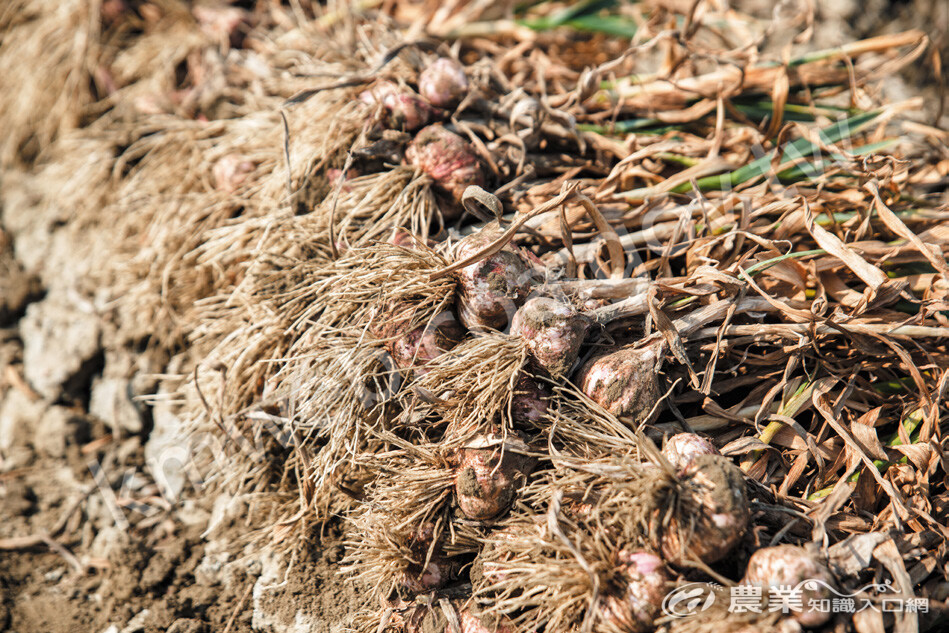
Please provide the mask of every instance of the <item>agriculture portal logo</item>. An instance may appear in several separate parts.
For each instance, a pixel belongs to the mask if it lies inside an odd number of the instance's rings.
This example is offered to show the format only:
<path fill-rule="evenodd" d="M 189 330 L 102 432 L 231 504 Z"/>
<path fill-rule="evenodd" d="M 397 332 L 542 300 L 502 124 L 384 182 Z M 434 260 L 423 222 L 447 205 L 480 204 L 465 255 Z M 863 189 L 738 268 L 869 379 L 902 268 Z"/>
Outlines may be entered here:
<path fill-rule="evenodd" d="M 694 615 L 706 610 L 715 602 L 716 594 L 716 588 L 720 590 L 722 586 L 709 583 L 695 582 L 680 586 L 666 595 L 662 604 L 663 613 L 676 617 L 684 617 Z"/>
<path fill-rule="evenodd" d="M 922 598 L 906 598 L 899 596 L 897 591 L 888 581 L 884 584 L 869 584 L 852 593 L 841 592 L 821 579 L 806 579 L 795 585 L 780 585 L 765 587 L 741 584 L 726 589 L 718 584 L 694 582 L 679 586 L 666 595 L 662 604 L 662 612 L 666 615 L 679 618 L 694 616 L 708 609 L 718 600 L 728 600 L 727 611 L 733 613 L 763 613 L 780 611 L 784 614 L 817 613 L 835 614 L 840 613 L 852 614 L 868 609 L 886 613 L 903 612 L 925 613 L 929 611 L 928 599 Z"/>

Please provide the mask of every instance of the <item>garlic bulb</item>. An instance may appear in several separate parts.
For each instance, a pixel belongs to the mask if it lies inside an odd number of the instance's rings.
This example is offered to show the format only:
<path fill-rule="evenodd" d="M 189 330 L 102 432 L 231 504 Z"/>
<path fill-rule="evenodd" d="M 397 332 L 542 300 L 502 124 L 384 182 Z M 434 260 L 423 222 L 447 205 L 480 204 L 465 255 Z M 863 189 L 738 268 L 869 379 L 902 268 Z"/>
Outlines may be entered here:
<path fill-rule="evenodd" d="M 463 325 L 469 329 L 481 329 L 485 328 L 504 329 L 519 306 L 526 300 L 534 285 L 534 270 L 527 257 L 519 247 L 509 243 L 498 252 L 459 270 L 456 274 L 459 281 L 459 299 L 458 314 Z M 476 253 L 496 239 L 501 232 L 486 228 L 459 241 L 454 254 L 455 260 L 462 260 Z"/>
<path fill-rule="evenodd" d="M 823 600 L 831 598 L 831 587 L 834 583 L 834 578 L 828 569 L 812 554 L 802 547 L 786 544 L 758 549 L 749 560 L 742 584 L 761 587 L 763 599 L 767 598 L 769 587 L 785 587 L 800 588 L 803 610 L 792 612 L 794 618 L 804 627 L 817 627 L 827 622 L 832 613 L 811 607 L 811 600 Z"/>
<path fill-rule="evenodd" d="M 431 125 L 419 131 L 415 138 L 406 149 L 405 158 L 407 163 L 417 167 L 433 179 L 437 187 L 449 195 L 456 203 L 460 203 L 465 190 L 470 185 L 485 186 L 486 180 L 479 157 L 470 143 L 441 125 Z"/>
<path fill-rule="evenodd" d="M 579 351 L 592 322 L 589 318 L 579 313 L 569 305 L 547 297 L 534 297 L 525 302 L 514 315 L 511 326 L 511 334 L 523 338 L 526 342 L 538 364 L 555 376 L 566 374 L 578 357 Z"/>
<path fill-rule="evenodd" d="M 691 464 L 698 455 L 722 455 L 709 439 L 692 433 L 680 433 L 668 438 L 662 450 L 662 455 L 675 467 L 681 471 Z"/>
<path fill-rule="evenodd" d="M 384 81 L 359 94 L 360 101 L 373 106 L 381 103 L 388 113 L 388 126 L 393 129 L 397 129 L 410 131 L 419 129 L 429 123 L 435 117 L 435 113 L 431 106 L 406 88 L 403 88 L 392 82 Z"/>
<path fill-rule="evenodd" d="M 521 484 L 533 467 L 534 460 L 527 455 L 529 449 L 523 441 L 515 437 L 509 437 L 503 442 L 482 436 L 461 450 L 455 481 L 456 499 L 461 510 L 468 519 L 485 521 L 495 518 L 507 510 Z"/>
<path fill-rule="evenodd" d="M 212 167 L 212 176 L 215 188 L 220 191 L 231 193 L 235 191 L 245 182 L 247 178 L 256 168 L 255 163 L 246 156 L 238 153 L 229 153 L 217 160 Z"/>
<path fill-rule="evenodd" d="M 418 84 L 420 95 L 436 107 L 449 108 L 458 104 L 468 91 L 468 80 L 463 68 L 458 62 L 447 58 L 439 58 L 429 66 L 420 74 Z"/>
<path fill-rule="evenodd" d="M 402 370 L 413 369 L 418 374 L 424 374 L 427 370 L 425 366 L 430 362 L 458 344 L 464 336 L 464 330 L 451 312 L 443 312 L 438 314 L 427 323 L 400 334 L 386 343 L 386 348 L 396 365 Z"/>
<path fill-rule="evenodd" d="M 654 554 L 644 551 L 621 550 L 617 555 L 617 566 L 621 573 L 623 588 L 621 595 L 609 594 L 601 599 L 602 618 L 613 624 L 617 629 L 639 633 L 653 630 L 653 622 L 659 613 L 671 579 L 661 559 Z"/>
<path fill-rule="evenodd" d="M 511 416 L 514 422 L 524 425 L 537 425 L 542 421 L 548 411 L 548 401 L 551 395 L 549 390 L 544 384 L 528 374 L 522 373 L 516 382 L 511 401 Z"/>
<path fill-rule="evenodd" d="M 616 416 L 628 416 L 639 422 L 645 420 L 653 410 L 661 396 L 661 392 L 656 372 L 660 360 L 659 353 L 661 348 L 657 345 L 649 345 L 642 348 L 624 348 L 595 357 L 586 363 L 579 372 L 578 382 L 581 389 L 586 395 Z"/>
<path fill-rule="evenodd" d="M 725 557 L 743 536 L 750 520 L 750 511 L 746 485 L 741 471 L 724 457 L 712 455 L 699 455 L 679 475 L 678 500 L 670 521 L 658 534 L 658 545 L 664 557 L 668 560 L 673 561 L 695 557 L 706 563 L 713 563 Z"/>
<path fill-rule="evenodd" d="M 430 523 L 424 523 L 410 537 L 408 544 L 412 560 L 417 562 L 408 565 L 403 574 L 401 586 L 412 594 L 425 593 L 443 586 L 456 576 L 458 572 L 458 565 L 455 561 L 448 559 L 441 554 L 441 548 L 436 543 L 434 553 L 427 564 L 423 565 L 434 540 L 434 525 Z"/>

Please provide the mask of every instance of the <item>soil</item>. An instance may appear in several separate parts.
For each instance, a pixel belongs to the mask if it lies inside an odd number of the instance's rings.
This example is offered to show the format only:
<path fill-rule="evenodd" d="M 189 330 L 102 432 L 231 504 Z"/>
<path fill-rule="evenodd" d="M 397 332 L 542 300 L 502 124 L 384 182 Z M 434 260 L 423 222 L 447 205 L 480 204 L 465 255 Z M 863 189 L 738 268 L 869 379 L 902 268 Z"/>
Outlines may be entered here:
<path fill-rule="evenodd" d="M 247 505 L 224 494 L 163 494 L 163 479 L 147 458 L 174 439 L 166 408 L 145 403 L 140 397 L 163 388 L 155 376 L 176 362 L 117 332 L 106 311 L 93 310 L 78 297 L 81 277 L 62 274 L 86 266 L 88 236 L 57 224 L 33 232 L 39 215 L 29 196 L 29 181 L 5 174 L 0 186 L 0 631 L 15 633 L 194 633 L 214 631 L 340 631 L 363 601 L 352 582 L 335 572 L 344 551 L 336 525 L 324 526 L 314 545 L 298 547 L 291 561 L 271 553 L 246 528 Z"/>
<path fill-rule="evenodd" d="M 208 539 L 202 536 L 209 515 L 191 504 L 138 519 L 129 514 L 130 525 L 125 529 L 113 525 L 91 528 L 109 512 L 97 499 L 99 492 L 77 446 L 69 459 L 39 459 L 27 467 L 2 473 L 0 486 L 0 630 L 21 633 L 40 631 L 51 633 L 92 632 L 195 633 L 205 631 L 291 630 L 292 625 L 306 622 L 308 631 L 336 631 L 359 601 L 355 589 L 331 568 L 343 555 L 338 535 L 328 533 L 320 548 L 301 553 L 286 580 L 274 577 L 274 564 L 251 549 L 237 557 L 231 544 L 240 541 L 241 522 L 236 522 Z M 47 544 L 41 540 L 44 531 L 52 533 L 67 514 L 66 527 Z M 101 430 L 85 447 L 110 440 Z M 35 544 L 21 537 L 25 535 L 38 535 Z M 91 486 L 96 492 L 84 494 Z"/>

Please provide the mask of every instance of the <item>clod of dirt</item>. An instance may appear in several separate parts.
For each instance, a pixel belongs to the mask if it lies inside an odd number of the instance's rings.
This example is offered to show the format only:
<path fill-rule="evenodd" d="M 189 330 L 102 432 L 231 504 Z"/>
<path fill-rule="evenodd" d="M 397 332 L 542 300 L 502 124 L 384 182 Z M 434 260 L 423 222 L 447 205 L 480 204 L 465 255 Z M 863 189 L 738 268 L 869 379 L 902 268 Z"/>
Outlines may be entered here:
<path fill-rule="evenodd" d="M 33 440 L 34 447 L 39 452 L 47 456 L 61 458 L 66 456 L 67 446 L 80 444 L 89 440 L 90 435 L 88 422 L 85 418 L 68 408 L 60 406 L 51 406 L 42 415 L 37 425 Z"/>
<path fill-rule="evenodd" d="M 206 622 L 195 619 L 180 618 L 180 619 L 174 621 L 171 626 L 167 629 L 166 633 L 208 633 L 210 629 Z"/>
<path fill-rule="evenodd" d="M 31 304 L 20 323 L 21 337 L 24 342 L 24 376 L 34 389 L 46 399 L 52 401 L 57 399 L 63 389 L 80 392 L 83 384 L 87 385 L 100 351 L 100 323 L 96 316 L 56 298 L 47 298 L 40 302 Z"/>
<path fill-rule="evenodd" d="M 143 429 L 142 417 L 132 399 L 132 387 L 130 381 L 118 378 L 103 378 L 95 378 L 92 385 L 89 409 L 91 414 L 104 422 L 113 430 L 135 434 L 140 433 Z"/>
<path fill-rule="evenodd" d="M 19 481 L 14 480 L 0 486 L 0 502 L 4 507 L 4 511 L 8 512 L 12 515 L 25 515 L 31 512 L 36 502 L 36 496 L 34 492 L 30 487 Z"/>
<path fill-rule="evenodd" d="M 44 403 L 32 399 L 20 389 L 10 389 L 0 404 L 0 456 L 8 467 L 13 465 L 11 460 L 15 460 L 18 455 L 22 457 L 30 452 L 27 446 L 32 438 L 32 432 L 33 426 L 42 414 L 45 407 Z"/>
<path fill-rule="evenodd" d="M 277 558 L 268 556 L 263 559 L 262 572 L 252 591 L 252 627 L 254 631 L 265 631 L 271 633 L 297 633 L 303 631 L 331 631 L 335 633 L 347 630 L 346 619 L 350 612 L 352 605 L 358 602 L 356 589 L 353 583 L 336 572 L 333 567 L 322 561 L 305 561 L 296 565 L 294 574 L 287 577 L 282 562 Z"/>

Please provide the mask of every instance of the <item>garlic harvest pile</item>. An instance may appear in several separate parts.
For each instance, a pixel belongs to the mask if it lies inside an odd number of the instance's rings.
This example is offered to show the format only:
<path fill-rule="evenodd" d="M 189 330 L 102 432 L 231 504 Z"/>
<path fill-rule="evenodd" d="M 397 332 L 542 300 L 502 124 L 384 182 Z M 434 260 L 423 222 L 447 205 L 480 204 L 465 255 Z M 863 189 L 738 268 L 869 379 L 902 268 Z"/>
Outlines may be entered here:
<path fill-rule="evenodd" d="M 367 597 L 361 630 L 410 629 L 437 605 L 451 625 L 473 626 L 467 612 L 518 631 L 648 630 L 666 626 L 660 592 L 693 582 L 782 581 L 780 573 L 757 573 L 766 544 L 820 542 L 827 550 L 853 533 L 917 539 L 926 546 L 898 551 L 919 595 L 938 595 L 946 491 L 939 442 L 945 411 L 945 161 L 937 133 L 915 121 L 899 129 L 904 109 L 877 102 L 872 78 L 924 57 L 920 34 L 893 34 L 819 53 L 758 51 L 768 31 L 733 8 L 704 2 L 687 13 L 675 3 L 518 3 L 499 12 L 494 3 L 426 4 L 275 3 L 214 15 L 185 10 L 187 38 L 144 70 L 138 86 L 127 66 L 140 32 L 161 33 L 172 16 L 149 17 L 173 2 L 128 3 L 102 22 L 116 37 L 92 47 L 69 81 L 109 92 L 109 99 L 74 111 L 73 121 L 104 115 L 55 147 L 33 147 L 62 126 L 10 121 L 12 153 L 36 154 L 62 179 L 48 208 L 75 209 L 80 222 L 113 224 L 123 247 L 112 257 L 115 319 L 125 323 L 127 340 L 175 359 L 182 419 L 202 432 L 244 439 L 262 454 L 213 465 L 209 482 L 230 482 L 264 506 L 253 535 L 273 535 L 279 549 L 308 544 L 331 521 L 346 538 L 345 569 Z M 873 574 L 899 573 L 885 546 Z M 607 25 L 614 34 L 578 29 Z"/>

